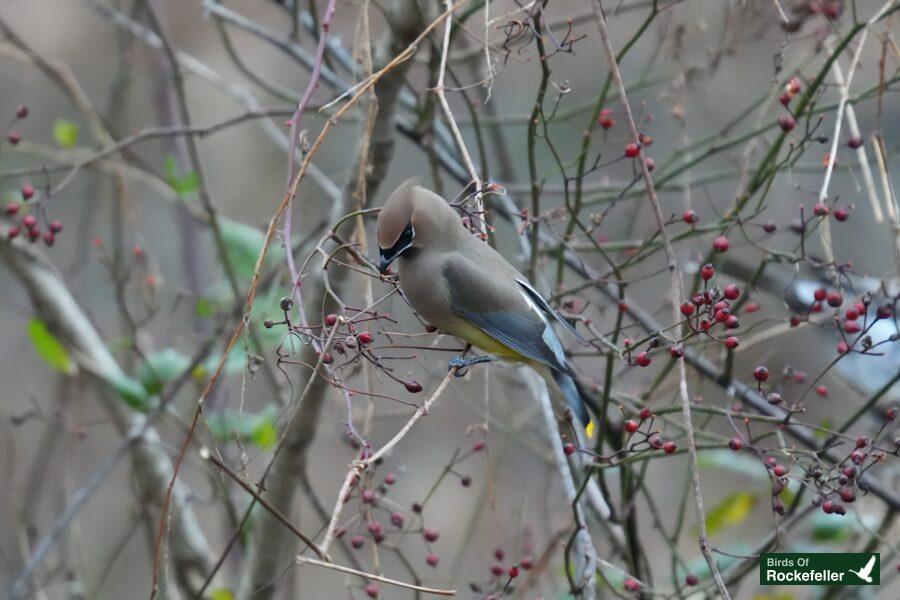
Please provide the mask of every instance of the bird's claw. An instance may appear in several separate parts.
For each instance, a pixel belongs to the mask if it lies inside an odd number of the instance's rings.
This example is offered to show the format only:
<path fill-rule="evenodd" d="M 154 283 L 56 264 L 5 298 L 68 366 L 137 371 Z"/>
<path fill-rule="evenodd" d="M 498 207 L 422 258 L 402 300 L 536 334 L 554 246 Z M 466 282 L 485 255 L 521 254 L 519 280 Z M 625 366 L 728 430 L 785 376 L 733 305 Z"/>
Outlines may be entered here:
<path fill-rule="evenodd" d="M 469 363 L 466 359 L 460 356 L 456 356 L 451 359 L 448 364 L 448 370 L 457 369 L 453 376 L 457 377 L 461 377 L 466 374 Z"/>

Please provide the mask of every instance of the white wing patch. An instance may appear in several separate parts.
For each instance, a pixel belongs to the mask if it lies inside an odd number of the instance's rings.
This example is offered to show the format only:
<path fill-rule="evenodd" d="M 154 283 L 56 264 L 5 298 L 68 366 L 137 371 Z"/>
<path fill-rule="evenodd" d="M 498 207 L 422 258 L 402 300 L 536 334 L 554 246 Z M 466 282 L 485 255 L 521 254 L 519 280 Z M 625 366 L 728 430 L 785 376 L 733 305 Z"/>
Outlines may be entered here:
<path fill-rule="evenodd" d="M 545 327 L 541 336 L 548 348 L 550 348 L 559 364 L 565 366 L 567 363 L 564 350 L 551 325 L 547 318 L 546 314 L 526 292 L 520 288 L 520 293 L 532 310 L 539 316 Z"/>

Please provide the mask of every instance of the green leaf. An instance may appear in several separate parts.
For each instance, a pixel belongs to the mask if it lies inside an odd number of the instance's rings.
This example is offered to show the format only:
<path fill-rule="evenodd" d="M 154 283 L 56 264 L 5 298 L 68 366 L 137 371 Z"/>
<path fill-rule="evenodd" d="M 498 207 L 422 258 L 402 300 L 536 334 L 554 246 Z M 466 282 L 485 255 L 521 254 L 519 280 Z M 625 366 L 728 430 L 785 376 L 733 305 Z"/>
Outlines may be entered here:
<path fill-rule="evenodd" d="M 762 480 L 768 480 L 768 474 L 760 461 L 749 456 L 729 450 L 722 449 L 703 451 L 698 453 L 698 466 L 701 468 L 716 468 L 731 471 L 740 475 Z"/>
<path fill-rule="evenodd" d="M 259 254 L 265 242 L 265 234 L 257 228 L 226 218 L 219 218 L 219 224 L 228 257 L 237 275 L 245 279 L 250 279 L 253 274 Z"/>
<path fill-rule="evenodd" d="M 148 412 L 158 406 L 158 400 L 155 396 L 151 396 L 143 384 L 119 371 L 118 372 L 107 375 L 106 380 L 119 394 L 128 405 L 137 410 L 143 412 Z"/>
<path fill-rule="evenodd" d="M 179 197 L 184 198 L 196 192 L 199 188 L 199 179 L 196 173 L 190 172 L 183 174 L 179 173 L 174 157 L 170 155 L 165 159 L 164 166 L 166 177 L 166 181 Z"/>
<path fill-rule="evenodd" d="M 275 423 L 277 415 L 277 410 L 274 406 L 270 406 L 257 413 L 239 413 L 235 411 L 227 410 L 219 411 L 209 414 L 207 418 L 210 430 L 217 441 L 223 442 L 233 440 L 236 434 L 243 441 L 248 441 L 261 448 L 268 448 L 277 440 L 277 429 Z"/>
<path fill-rule="evenodd" d="M 54 122 L 53 131 L 54 139 L 60 148 L 67 149 L 75 147 L 78 140 L 79 128 L 77 124 L 71 121 L 64 119 L 59 119 Z"/>
<path fill-rule="evenodd" d="M 209 600 L 234 600 L 234 595 L 230 589 L 224 588 L 218 588 L 211 591 L 209 595 Z"/>
<path fill-rule="evenodd" d="M 711 535 L 735 525 L 739 524 L 747 518 L 754 508 L 757 501 L 757 497 L 749 493 L 740 491 L 729 494 L 707 513 L 706 524 L 709 534 Z"/>
<path fill-rule="evenodd" d="M 141 366 L 139 372 L 139 378 L 145 389 L 151 394 L 159 394 L 165 383 L 179 377 L 190 365 L 191 359 L 172 348 L 167 348 L 161 351 L 148 355 L 145 362 Z"/>
<path fill-rule="evenodd" d="M 44 322 L 37 318 L 30 318 L 27 324 L 27 335 L 36 353 L 48 366 L 57 371 L 68 374 L 74 373 L 75 365 L 71 360 L 67 350 L 49 330 Z"/>

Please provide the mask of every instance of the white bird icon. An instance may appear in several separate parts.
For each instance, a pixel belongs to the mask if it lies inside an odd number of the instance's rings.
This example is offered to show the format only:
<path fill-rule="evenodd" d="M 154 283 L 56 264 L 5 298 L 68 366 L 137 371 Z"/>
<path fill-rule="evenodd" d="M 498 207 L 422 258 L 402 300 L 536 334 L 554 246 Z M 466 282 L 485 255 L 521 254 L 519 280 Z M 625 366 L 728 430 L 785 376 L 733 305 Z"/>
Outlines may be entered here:
<path fill-rule="evenodd" d="M 858 571 L 852 569 L 848 569 L 848 571 L 854 573 L 861 579 L 870 584 L 872 581 L 871 573 L 875 565 L 876 556 L 873 554 L 867 563 L 863 568 Z"/>

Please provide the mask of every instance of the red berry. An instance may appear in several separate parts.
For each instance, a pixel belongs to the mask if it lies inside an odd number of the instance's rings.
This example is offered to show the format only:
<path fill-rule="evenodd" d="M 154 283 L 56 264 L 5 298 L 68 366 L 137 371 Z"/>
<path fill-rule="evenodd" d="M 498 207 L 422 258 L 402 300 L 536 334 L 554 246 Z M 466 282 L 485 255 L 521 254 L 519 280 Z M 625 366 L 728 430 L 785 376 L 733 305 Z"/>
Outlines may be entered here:
<path fill-rule="evenodd" d="M 648 157 L 647 156 L 644 160 L 644 161 L 646 165 L 648 172 L 652 172 L 655 170 L 656 164 L 655 166 L 655 162 L 652 158 Z"/>
<path fill-rule="evenodd" d="M 827 514 L 833 514 L 835 507 L 835 503 L 830 500 L 825 500 L 821 506 L 823 511 Z"/>
<path fill-rule="evenodd" d="M 369 583 L 365 588 L 365 592 L 369 598 L 379 598 L 379 590 L 378 586 L 374 583 Z"/>
<path fill-rule="evenodd" d="M 29 241 L 33 243 L 37 241 L 41 236 L 40 230 L 36 228 L 32 228 L 27 230 L 27 236 Z"/>
<path fill-rule="evenodd" d="M 824 301 L 827 297 L 827 290 L 821 286 L 814 291 L 814 299 L 818 302 Z"/>
<path fill-rule="evenodd" d="M 59 233 L 64 229 L 62 224 L 59 220 L 55 220 L 49 223 L 49 230 L 54 233 Z"/>
<path fill-rule="evenodd" d="M 793 97 L 789 92 L 785 91 L 786 92 L 782 92 L 779 96 L 779 100 L 782 105 L 787 106 L 791 101 Z"/>
<path fill-rule="evenodd" d="M 688 586 L 694 586 L 698 584 L 699 580 L 696 576 L 692 574 L 688 574 L 685 578 L 685 585 Z"/>
<path fill-rule="evenodd" d="M 774 475 L 778 477 L 782 477 L 787 474 L 788 471 L 787 468 L 782 465 L 776 465 L 773 470 Z"/>
<path fill-rule="evenodd" d="M 17 145 L 21 140 L 21 134 L 16 131 L 12 130 L 7 133 L 7 138 L 9 143 L 13 145 Z"/>
<path fill-rule="evenodd" d="M 398 528 L 402 528 L 404 522 L 404 518 L 401 514 L 397 513 L 393 513 L 390 518 L 392 525 Z"/>
<path fill-rule="evenodd" d="M 351 538 L 351 543 L 352 547 L 357 549 L 362 548 L 365 542 L 364 537 L 358 534 Z"/>
<path fill-rule="evenodd" d="M 631 158 L 637 157 L 640 153 L 640 146 L 636 143 L 632 142 L 625 146 L 625 156 Z"/>
<path fill-rule="evenodd" d="M 753 313 L 758 311 L 760 307 L 759 303 L 754 301 L 750 301 L 745 305 L 744 310 L 747 313 Z"/>
<path fill-rule="evenodd" d="M 788 132 L 794 129 L 796 125 L 796 121 L 792 116 L 788 115 L 784 115 L 778 118 L 777 122 L 779 126 L 784 132 Z"/>
<path fill-rule="evenodd" d="M 483 450 L 486 445 L 485 441 L 479 440 L 473 444 L 472 449 L 473 452 L 478 452 L 482 450 Z"/>
<path fill-rule="evenodd" d="M 869 439 L 864 436 L 860 436 L 856 438 L 855 443 L 856 447 L 862 449 L 860 448 L 865 448 L 869 443 Z"/>
<path fill-rule="evenodd" d="M 25 200 L 28 200 L 33 197 L 35 192 L 35 188 L 31 184 L 27 183 L 22 185 L 21 190 L 20 189 L 22 195 Z"/>
<path fill-rule="evenodd" d="M 651 359 L 647 352 L 641 352 L 636 355 L 635 360 L 636 364 L 641 367 L 648 367 L 651 363 Z"/>
<path fill-rule="evenodd" d="M 520 567 L 526 570 L 530 570 L 533 566 L 533 560 L 531 556 L 525 554 L 519 561 Z"/>
<path fill-rule="evenodd" d="M 608 108 L 605 108 L 600 111 L 598 119 L 598 124 L 604 129 L 609 129 L 615 125 L 615 120 L 613 116 L 612 110 Z"/>
<path fill-rule="evenodd" d="M 772 233 L 776 231 L 777 227 L 775 223 L 771 221 L 768 221 L 763 224 L 763 228 L 766 233 Z"/>
<path fill-rule="evenodd" d="M 834 210 L 833 214 L 836 220 L 840 222 L 845 222 L 849 217 L 849 210 L 844 207 L 839 207 Z"/>
<path fill-rule="evenodd" d="M 28 229 L 31 230 L 36 228 L 38 223 L 36 217 L 33 215 L 29 214 L 22 217 L 22 225 Z"/>
<path fill-rule="evenodd" d="M 813 211 L 814 215 L 819 216 L 827 216 L 830 212 L 829 208 L 825 205 L 821 203 L 818 203 L 813 206 Z"/>
<path fill-rule="evenodd" d="M 728 239 L 724 236 L 718 236 L 713 242 L 713 247 L 716 251 L 721 252 L 726 252 L 729 247 L 729 243 Z"/>
<path fill-rule="evenodd" d="M 734 284 L 729 284 L 724 288 L 723 293 L 724 297 L 730 300 L 734 300 L 738 298 L 740 294 L 740 290 L 738 286 Z"/>
<path fill-rule="evenodd" d="M 666 454 L 673 454 L 677 449 L 677 445 L 672 441 L 666 441 L 663 445 L 663 449 Z"/>
<path fill-rule="evenodd" d="M 691 210 L 688 210 L 683 213 L 682 218 L 685 223 L 690 224 L 694 224 L 699 221 L 699 217 L 695 211 Z"/>
<path fill-rule="evenodd" d="M 429 553 L 426 557 L 426 562 L 429 566 L 433 567 L 437 566 L 439 562 L 439 558 L 437 554 L 433 553 Z"/>
<path fill-rule="evenodd" d="M 513 579 L 519 576 L 519 569 L 518 565 L 514 565 L 509 568 L 509 569 L 507 573 L 510 579 Z"/>
<path fill-rule="evenodd" d="M 321 357 L 323 365 L 324 364 L 329 365 L 333 363 L 334 359 L 333 355 L 329 352 L 325 352 Z"/>
<path fill-rule="evenodd" d="M 409 380 L 404 385 L 408 392 L 413 393 L 417 393 L 421 392 L 423 388 L 421 384 L 413 380 Z"/>
<path fill-rule="evenodd" d="M 856 497 L 855 493 L 852 489 L 847 487 L 840 488 L 839 494 L 842 500 L 847 503 L 851 503 L 855 501 Z"/>
<path fill-rule="evenodd" d="M 843 297 L 841 293 L 836 291 L 832 291 L 827 294 L 827 301 L 828 305 L 832 307 L 836 307 L 840 306 L 843 302 Z"/>
<path fill-rule="evenodd" d="M 43 234 L 43 240 L 46 246 L 51 247 L 55 244 L 55 236 L 52 232 L 48 231 Z"/>
<path fill-rule="evenodd" d="M 396 476 L 392 473 L 387 473 L 385 477 L 384 483 L 388 485 L 393 485 L 396 481 Z"/>
<path fill-rule="evenodd" d="M 670 356 L 674 359 L 678 359 L 682 357 L 684 353 L 683 346 L 680 344 L 674 344 L 670 349 Z"/>
<path fill-rule="evenodd" d="M 786 90 L 790 93 L 795 95 L 800 92 L 802 88 L 800 81 L 797 77 L 791 77 L 788 81 L 786 85 Z"/>
<path fill-rule="evenodd" d="M 325 325 L 329 327 L 330 327 L 334 326 L 337 322 L 337 315 L 335 314 L 328 314 L 325 318 Z"/>
<path fill-rule="evenodd" d="M 853 334 L 857 333 L 861 330 L 861 326 L 855 321 L 845 321 L 843 324 L 843 331 L 849 334 Z"/>
<path fill-rule="evenodd" d="M 21 232 L 20 228 L 19 227 L 14 225 L 15 226 L 10 226 L 7 232 L 7 239 L 11 240 L 18 236 Z"/>
<path fill-rule="evenodd" d="M 640 419 L 643 421 L 648 419 L 651 415 L 650 409 L 645 407 L 640 410 L 639 415 Z"/>
<path fill-rule="evenodd" d="M 427 542 L 435 542 L 439 537 L 439 533 L 436 529 L 430 528 L 423 528 L 423 536 Z"/>
<path fill-rule="evenodd" d="M 20 208 L 19 203 L 10 201 L 5 207 L 4 212 L 7 216 L 11 216 L 17 214 Z"/>
<path fill-rule="evenodd" d="M 759 382 L 764 382 L 768 380 L 770 376 L 769 370 L 764 366 L 758 366 L 753 373 L 754 378 Z"/>
<path fill-rule="evenodd" d="M 680 311 L 684 316 L 688 317 L 692 315 L 694 311 L 694 305 L 690 303 L 685 302 L 680 305 Z"/>
<path fill-rule="evenodd" d="M 730 449 L 734 451 L 738 451 L 742 449 L 743 445 L 743 441 L 738 437 L 734 437 L 729 441 L 729 445 Z"/>
<path fill-rule="evenodd" d="M 847 142 L 847 146 L 852 149 L 857 149 L 863 145 L 863 141 L 861 137 L 857 136 L 851 136 Z"/>
<path fill-rule="evenodd" d="M 375 499 L 375 494 L 371 489 L 367 489 L 362 492 L 361 498 L 364 503 L 370 504 L 374 503 Z"/>
<path fill-rule="evenodd" d="M 629 577 L 625 581 L 623 585 L 625 590 L 630 592 L 634 592 L 640 590 L 640 584 L 634 579 Z"/>
<path fill-rule="evenodd" d="M 466 475 L 462 477 L 461 476 L 460 482 L 463 487 L 468 487 L 472 484 L 472 480 L 471 476 Z"/>
<path fill-rule="evenodd" d="M 631 419 L 625 421 L 623 425 L 625 430 L 629 433 L 634 433 L 638 430 L 639 424 L 635 421 Z"/>
<path fill-rule="evenodd" d="M 563 450 L 565 455 L 569 456 L 573 454 L 575 452 L 576 448 L 574 444 L 570 442 L 568 442 L 563 445 Z"/>
<path fill-rule="evenodd" d="M 372 342 L 373 338 L 372 334 L 368 332 L 363 332 L 358 334 L 357 334 L 356 338 L 361 344 L 366 345 Z"/>
<path fill-rule="evenodd" d="M 504 569 L 502 565 L 498 564 L 494 564 L 491 568 L 491 572 L 493 576 L 498 577 L 502 576 L 504 573 Z"/>
<path fill-rule="evenodd" d="M 25 119 L 29 115 L 29 111 L 28 107 L 24 105 L 21 105 L 17 108 L 16 115 L 18 119 Z"/>
<path fill-rule="evenodd" d="M 846 342 L 842 341 L 841 341 L 836 345 L 836 349 L 839 354 L 843 354 L 847 352 L 848 352 L 849 348 Z"/>
<path fill-rule="evenodd" d="M 425 327 L 426 332 L 431 333 L 437 332 L 438 328 L 433 325 L 429 324 L 426 324 Z"/>
<path fill-rule="evenodd" d="M 858 450 L 855 450 L 850 453 L 850 459 L 854 464 L 859 465 L 863 463 L 866 457 L 866 454 Z"/>
<path fill-rule="evenodd" d="M 700 271 L 701 278 L 706 281 L 710 280 L 715 274 L 715 270 L 712 264 L 708 263 L 702 267 Z"/>
<path fill-rule="evenodd" d="M 818 385 L 817 387 L 816 385 L 815 391 L 819 396 L 823 397 L 827 397 L 828 395 L 828 391 L 826 386 L 822 385 Z"/>
<path fill-rule="evenodd" d="M 724 343 L 727 348 L 733 350 L 739 346 L 739 339 L 734 336 L 729 336 Z"/>

